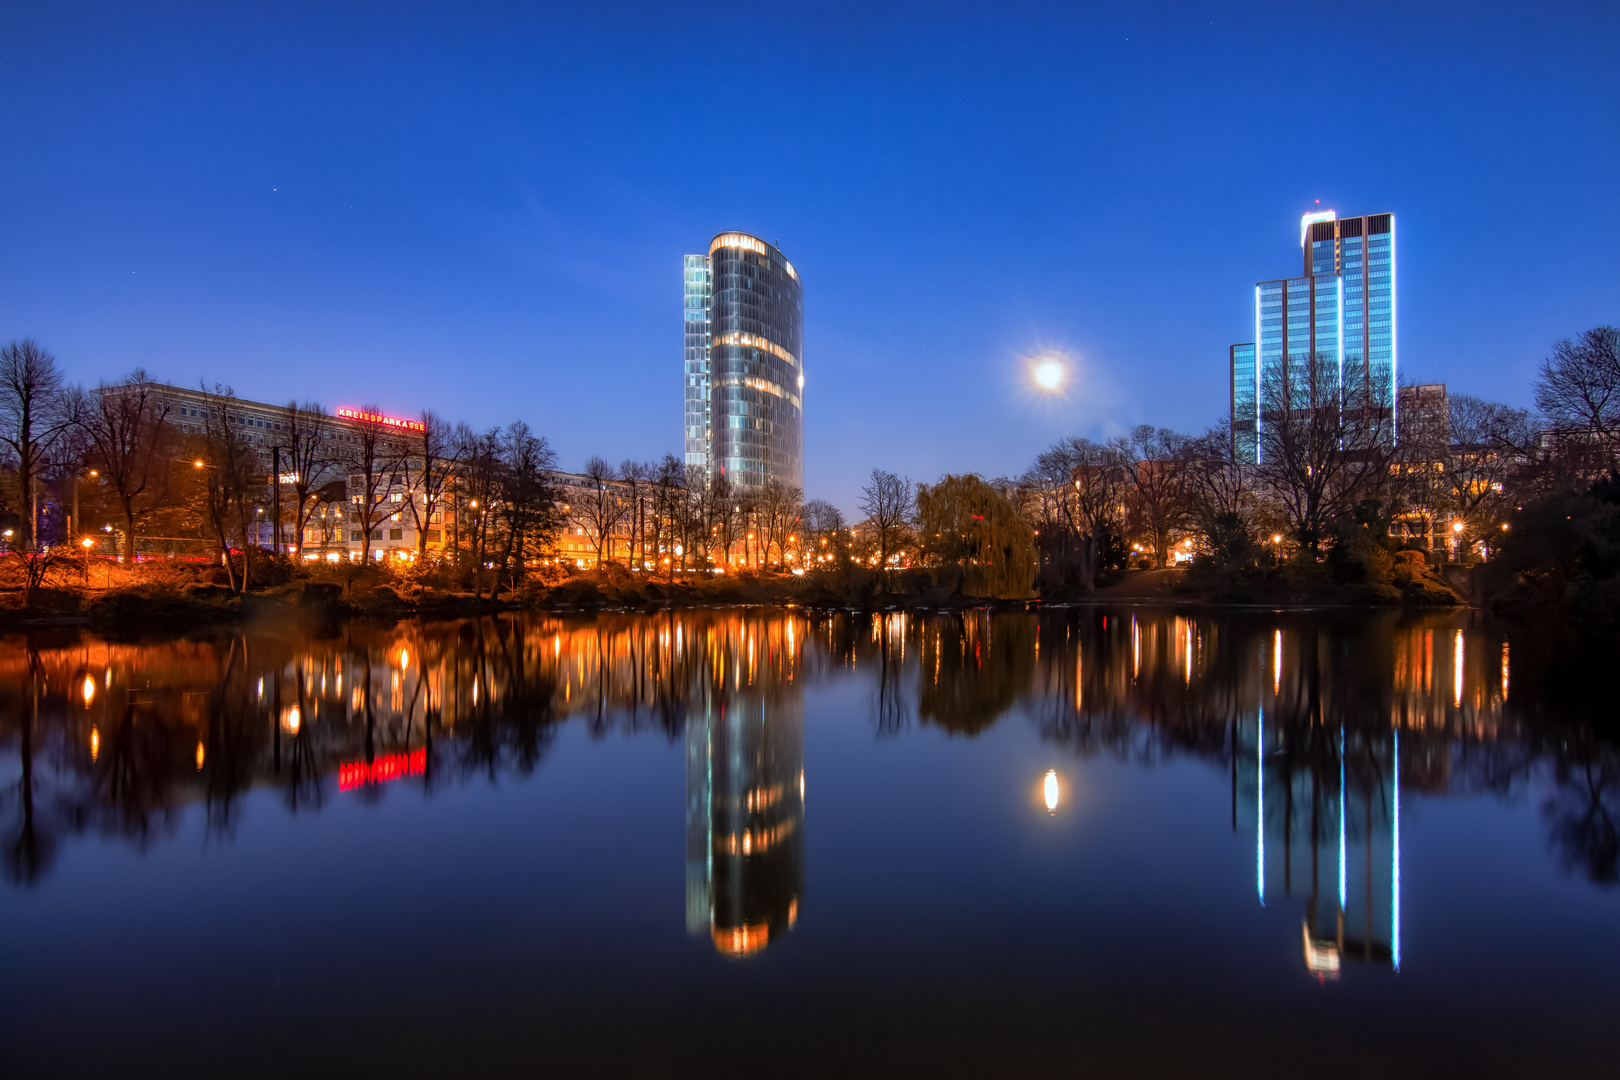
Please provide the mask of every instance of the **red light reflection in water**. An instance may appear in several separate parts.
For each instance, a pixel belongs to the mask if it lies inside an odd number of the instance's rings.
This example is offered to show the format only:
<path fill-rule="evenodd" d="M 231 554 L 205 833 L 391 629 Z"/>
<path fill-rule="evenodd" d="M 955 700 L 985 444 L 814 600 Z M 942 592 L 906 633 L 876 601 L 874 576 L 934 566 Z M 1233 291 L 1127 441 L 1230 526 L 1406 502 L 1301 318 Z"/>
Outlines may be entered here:
<path fill-rule="evenodd" d="M 426 762 L 426 748 L 406 754 L 386 755 L 370 763 L 356 762 L 341 764 L 339 770 L 339 791 L 348 791 L 367 784 L 387 782 L 408 775 L 419 775 L 425 772 Z"/>

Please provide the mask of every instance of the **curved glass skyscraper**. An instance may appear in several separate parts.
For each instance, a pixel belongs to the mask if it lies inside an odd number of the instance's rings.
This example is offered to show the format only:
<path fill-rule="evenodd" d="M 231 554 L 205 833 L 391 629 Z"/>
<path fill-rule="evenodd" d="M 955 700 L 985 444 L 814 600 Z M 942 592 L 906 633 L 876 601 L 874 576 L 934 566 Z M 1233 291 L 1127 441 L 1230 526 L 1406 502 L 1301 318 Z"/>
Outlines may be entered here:
<path fill-rule="evenodd" d="M 772 481 L 803 488 L 803 445 L 802 290 L 796 269 L 774 246 L 748 234 L 727 231 L 714 237 L 707 255 L 685 257 L 685 443 L 687 464 L 702 469 L 711 484 L 724 477 L 733 488 L 756 489 Z"/>

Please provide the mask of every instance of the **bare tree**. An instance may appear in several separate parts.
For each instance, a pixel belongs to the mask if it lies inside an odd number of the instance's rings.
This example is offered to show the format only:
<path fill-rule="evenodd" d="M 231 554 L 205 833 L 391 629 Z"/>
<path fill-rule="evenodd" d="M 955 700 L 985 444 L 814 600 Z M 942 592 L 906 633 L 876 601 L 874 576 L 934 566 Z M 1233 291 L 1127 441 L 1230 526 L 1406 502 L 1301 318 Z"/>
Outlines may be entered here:
<path fill-rule="evenodd" d="M 1076 490 L 1074 486 L 1074 471 L 1078 463 L 1074 446 L 1069 442 L 1060 442 L 1038 456 L 1035 462 L 1019 479 L 1009 499 L 1035 530 L 1039 572 L 1047 587 L 1078 584 L 1081 534 L 1076 513 Z"/>
<path fill-rule="evenodd" d="M 1458 515 L 1467 530 L 1481 531 L 1504 524 L 1511 506 L 1515 478 L 1522 472 L 1525 452 L 1533 437 L 1533 423 L 1527 411 L 1460 393 L 1447 398 L 1449 420 L 1444 467 L 1439 475 L 1444 487 L 1444 502 Z"/>
<path fill-rule="evenodd" d="M 1256 471 L 1302 547 L 1314 553 L 1319 551 L 1331 520 L 1381 492 L 1389 480 L 1395 451 L 1394 402 L 1369 384 L 1340 387 L 1336 358 L 1319 353 L 1268 374 L 1261 386 L 1260 463 Z"/>
<path fill-rule="evenodd" d="M 831 547 L 836 537 L 846 529 L 845 517 L 838 508 L 826 500 L 816 499 L 805 503 L 802 509 L 802 517 L 807 539 L 807 545 L 819 549 Z"/>
<path fill-rule="evenodd" d="M 307 400 L 302 406 L 290 401 L 282 410 L 284 468 L 291 477 L 288 484 L 292 489 L 295 558 L 302 558 L 306 532 L 318 508 L 323 512 L 323 544 L 332 542 L 330 506 L 324 504 L 324 495 L 333 479 L 346 478 L 349 454 L 322 403 Z M 337 522 L 337 538 L 341 540 L 341 522 Z M 273 482 L 280 484 L 282 479 L 278 476 Z"/>
<path fill-rule="evenodd" d="M 656 465 L 650 480 L 653 508 L 651 545 L 657 569 L 656 558 L 661 552 L 668 578 L 672 582 L 677 558 L 675 548 L 683 535 L 682 526 L 685 516 L 682 507 L 687 502 L 685 484 L 685 465 L 675 454 L 667 454 Z"/>
<path fill-rule="evenodd" d="M 628 505 L 615 488 L 617 477 L 615 471 L 600 456 L 592 456 L 586 463 L 582 474 L 586 480 L 586 485 L 571 492 L 570 519 L 584 530 L 596 551 L 596 564 L 599 569 L 604 561 L 613 558 L 613 539 L 628 510 Z"/>
<path fill-rule="evenodd" d="M 499 430 L 492 428 L 482 433 L 475 433 L 465 425 L 460 425 L 455 434 L 461 465 L 457 473 L 455 494 L 457 535 L 465 540 L 468 557 L 474 572 L 475 597 L 481 597 L 492 523 L 495 519 L 495 505 L 498 497 L 501 471 L 501 438 Z"/>
<path fill-rule="evenodd" d="M 64 383 L 54 356 L 30 338 L 12 342 L 0 349 L 0 441 L 9 449 L 16 471 L 21 517 L 21 550 L 32 551 L 37 546 L 37 482 L 51 450 L 71 421 L 64 402 Z"/>
<path fill-rule="evenodd" d="M 194 460 L 193 467 L 199 474 L 199 522 L 218 544 L 230 587 L 243 593 L 250 587 L 252 568 L 252 525 L 257 507 L 257 456 L 238 421 L 237 402 L 233 389 L 216 384 L 211 392 L 205 385 L 203 456 Z M 239 573 L 232 559 L 233 541 L 240 542 L 243 556 Z"/>
<path fill-rule="evenodd" d="M 441 507 L 464 448 L 446 421 L 432 410 L 423 410 L 419 418 L 421 426 L 406 439 L 402 463 L 402 477 L 417 536 L 418 555 L 425 555 L 429 529 L 443 517 Z"/>
<path fill-rule="evenodd" d="M 797 535 L 803 512 L 801 489 L 772 478 L 761 491 L 756 505 L 756 518 L 763 541 L 764 562 L 768 564 L 772 545 L 777 549 L 779 567 L 786 564 L 790 539 Z"/>
<path fill-rule="evenodd" d="M 349 493 L 352 509 L 361 532 L 363 562 L 370 562 L 372 540 L 379 538 L 382 525 L 402 509 L 393 499 L 393 488 L 398 486 L 404 458 L 399 437 L 391 427 L 373 419 L 361 419 L 355 434 L 348 466 L 352 478 L 356 481 Z M 380 416 L 380 407 L 367 404 L 359 411 L 367 418 Z"/>
<path fill-rule="evenodd" d="M 619 465 L 618 474 L 626 500 L 625 518 L 628 544 L 628 560 L 631 568 L 639 568 L 646 559 L 646 519 L 645 490 L 654 472 L 653 466 L 627 459 Z M 638 543 L 641 553 L 638 559 Z"/>
<path fill-rule="evenodd" d="M 879 565 L 887 572 L 889 565 L 889 556 L 904 542 L 915 505 L 915 488 L 909 477 L 900 476 L 875 467 L 871 473 L 869 483 L 863 487 L 858 506 L 864 515 L 878 549 Z"/>
<path fill-rule="evenodd" d="M 168 480 L 173 472 L 171 430 L 167 422 L 170 407 L 158 395 L 151 375 L 138 368 L 116 384 L 101 383 L 94 393 L 72 390 L 68 396 L 68 412 L 88 442 L 88 456 L 97 466 L 101 477 L 117 499 L 124 522 L 124 558 L 129 565 L 135 563 L 136 522 L 168 496 Z"/>
<path fill-rule="evenodd" d="M 1123 513 L 1127 477 L 1123 454 L 1117 446 L 1102 445 L 1085 438 L 1070 438 L 1065 445 L 1068 460 L 1072 462 L 1073 518 L 1078 537 L 1080 584 L 1088 593 L 1095 589 L 1105 540 L 1117 527 Z"/>
<path fill-rule="evenodd" d="M 1151 538 L 1157 567 L 1165 566 L 1169 551 L 1171 531 L 1185 524 L 1189 511 L 1188 480 L 1184 450 L 1189 440 L 1186 436 L 1167 428 L 1143 424 L 1134 428 L 1129 436 L 1115 440 L 1114 446 L 1120 457 L 1129 486 L 1128 503 Z"/>
<path fill-rule="evenodd" d="M 1224 418 L 1220 422 L 1183 446 L 1181 451 L 1184 464 L 1191 515 L 1207 546 L 1216 553 L 1228 559 L 1246 556 L 1250 547 L 1255 505 L 1254 464 L 1234 435 L 1230 421 Z"/>
<path fill-rule="evenodd" d="M 1586 433 L 1602 447 L 1605 467 L 1612 465 L 1620 445 L 1620 330 L 1612 326 L 1600 326 L 1555 344 L 1552 356 L 1542 361 L 1535 391 L 1536 406 L 1557 424 Z"/>
<path fill-rule="evenodd" d="M 501 471 L 499 510 L 505 528 L 506 544 L 502 559 L 515 591 L 528 560 L 551 543 L 562 520 L 550 479 L 556 464 L 556 457 L 544 438 L 535 436 L 524 422 L 518 421 L 508 426 L 500 439 Z"/>

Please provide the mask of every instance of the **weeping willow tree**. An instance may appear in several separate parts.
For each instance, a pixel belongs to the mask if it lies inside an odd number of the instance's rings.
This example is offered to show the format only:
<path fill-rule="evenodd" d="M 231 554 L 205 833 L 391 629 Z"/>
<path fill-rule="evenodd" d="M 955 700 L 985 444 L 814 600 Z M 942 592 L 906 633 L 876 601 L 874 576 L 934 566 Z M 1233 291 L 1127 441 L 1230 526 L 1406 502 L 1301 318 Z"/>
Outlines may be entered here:
<path fill-rule="evenodd" d="M 917 515 L 923 560 L 940 572 L 943 582 L 954 585 L 953 591 L 972 596 L 1002 599 L 1016 599 L 1032 596 L 1036 564 L 1033 528 L 1020 517 L 1011 503 L 977 475 L 944 476 L 934 486 L 920 485 L 917 497 Z"/>

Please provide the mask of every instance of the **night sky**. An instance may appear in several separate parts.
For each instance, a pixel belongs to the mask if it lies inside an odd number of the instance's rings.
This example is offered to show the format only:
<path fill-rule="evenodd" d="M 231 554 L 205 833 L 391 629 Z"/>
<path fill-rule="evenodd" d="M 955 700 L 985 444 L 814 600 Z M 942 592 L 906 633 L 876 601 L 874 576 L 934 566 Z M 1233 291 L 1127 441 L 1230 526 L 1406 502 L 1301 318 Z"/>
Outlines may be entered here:
<path fill-rule="evenodd" d="M 773 240 L 797 266 L 805 288 L 806 491 L 852 509 L 862 478 L 875 464 L 928 481 L 945 472 L 1016 473 L 1056 437 L 1113 434 L 1141 421 L 1198 431 L 1225 410 L 1228 344 L 1252 339 L 1252 284 L 1299 272 L 1298 216 L 1317 207 L 1398 215 L 1400 376 L 1528 406 L 1535 366 L 1554 340 L 1620 317 L 1620 5 L 1228 5 L 651 5 L 47 4 L 0 5 L 0 339 L 35 336 L 87 384 L 142 365 L 169 382 L 227 381 L 245 398 L 436 411 L 481 426 L 527 419 L 574 469 L 588 456 L 649 459 L 681 450 L 681 258 L 727 228 Z M 1030 357 L 1062 353 L 1077 376 L 1060 399 L 1029 390 Z"/>

